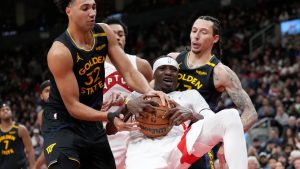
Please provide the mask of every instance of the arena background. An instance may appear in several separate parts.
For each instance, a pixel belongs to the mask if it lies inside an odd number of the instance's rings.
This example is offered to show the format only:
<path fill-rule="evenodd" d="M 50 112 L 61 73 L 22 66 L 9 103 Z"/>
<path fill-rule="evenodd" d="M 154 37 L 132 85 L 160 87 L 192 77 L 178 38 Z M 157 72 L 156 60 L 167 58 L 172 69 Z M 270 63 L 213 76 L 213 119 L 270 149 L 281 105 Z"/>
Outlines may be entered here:
<path fill-rule="evenodd" d="M 261 168 L 272 168 L 272 162 L 281 161 L 288 168 L 293 166 L 288 159 L 300 158 L 300 24 L 300 1 L 294 0 L 104 0 L 97 1 L 97 21 L 100 22 L 107 17 L 115 17 L 120 18 L 128 25 L 129 31 L 125 52 L 135 54 L 148 60 L 151 64 L 156 57 L 174 51 L 180 51 L 189 47 L 189 34 L 192 23 L 199 15 L 211 15 L 221 19 L 223 31 L 223 51 L 222 62 L 228 65 L 238 74 L 243 86 L 252 99 L 259 115 L 259 121 L 245 136 L 247 140 L 249 156 L 254 156 L 258 159 Z M 52 0 L 11 0 L 2 2 L 0 9 L 0 49 L 1 53 L 0 60 L 0 102 L 10 104 L 15 114 L 15 120 L 26 125 L 32 136 L 36 125 L 36 115 L 42 106 L 39 96 L 39 86 L 42 81 L 48 79 L 48 72 L 46 62 L 46 56 L 53 39 L 66 29 L 67 17 L 59 13 Z M 224 94 L 218 108 L 220 109 L 234 106 L 228 96 Z M 36 154 L 40 154 L 41 146 L 35 145 Z"/>

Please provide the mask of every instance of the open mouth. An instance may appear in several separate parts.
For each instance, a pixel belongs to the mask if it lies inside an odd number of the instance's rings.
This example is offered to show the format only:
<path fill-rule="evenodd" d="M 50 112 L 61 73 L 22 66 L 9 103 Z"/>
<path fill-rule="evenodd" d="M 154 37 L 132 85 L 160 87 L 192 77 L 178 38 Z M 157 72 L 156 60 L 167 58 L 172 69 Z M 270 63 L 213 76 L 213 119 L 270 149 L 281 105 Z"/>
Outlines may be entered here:
<path fill-rule="evenodd" d="M 169 86 L 173 85 L 174 80 L 171 78 L 164 78 L 163 80 L 164 84 L 169 85 Z"/>

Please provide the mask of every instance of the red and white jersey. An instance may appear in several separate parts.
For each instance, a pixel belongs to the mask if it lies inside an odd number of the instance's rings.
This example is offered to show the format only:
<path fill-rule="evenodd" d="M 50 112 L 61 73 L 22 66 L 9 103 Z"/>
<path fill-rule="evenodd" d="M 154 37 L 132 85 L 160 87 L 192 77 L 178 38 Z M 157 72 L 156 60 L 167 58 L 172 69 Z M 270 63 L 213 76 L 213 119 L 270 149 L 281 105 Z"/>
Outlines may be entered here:
<path fill-rule="evenodd" d="M 180 167 L 188 166 L 191 165 L 185 162 L 184 160 L 182 165 L 179 159 L 182 155 L 180 148 L 178 147 L 178 143 L 182 141 L 183 136 L 189 125 L 191 121 L 187 121 L 178 126 L 174 126 L 166 136 L 153 139 L 145 136 L 139 131 L 134 131 L 130 132 L 130 137 L 128 141 L 128 145 L 126 157 L 125 168 L 132 169 L 137 168 L 154 169 L 172 169 Z M 169 97 L 182 106 L 190 109 L 194 112 L 200 112 L 203 116 L 207 118 L 215 114 L 209 108 L 209 106 L 202 96 L 195 90 L 188 90 L 183 92 L 175 91 L 168 94 Z M 192 152 L 195 145 L 195 140 L 198 136 L 199 132 L 192 135 L 187 141 L 189 145 L 187 152 Z M 128 97 L 134 98 L 140 95 L 134 92 Z M 196 130 L 201 131 L 202 123 L 198 123 L 200 124 L 196 127 Z M 208 148 L 203 148 L 203 151 L 198 153 L 204 154 L 206 149 L 211 147 L 203 145 Z M 171 154 L 176 150 L 175 157 Z"/>
<path fill-rule="evenodd" d="M 105 86 L 103 90 L 104 97 L 103 97 L 105 101 L 113 92 L 115 92 L 119 93 L 123 96 L 127 97 L 132 91 L 127 85 L 124 79 L 121 74 L 117 70 L 113 64 L 106 62 L 105 63 Z M 114 135 L 108 135 L 108 139 L 115 159 L 116 167 L 118 169 L 123 169 L 125 164 L 125 158 L 127 149 L 127 145 L 126 144 L 129 137 L 129 132 L 125 131 L 121 131 L 123 132 L 119 132 Z M 136 56 L 132 55 L 126 54 L 134 67 L 137 68 L 136 60 Z M 107 111 L 111 112 L 115 111 L 120 107 L 116 106 L 113 106 Z"/>
<path fill-rule="evenodd" d="M 114 92 L 120 93 L 123 96 L 128 96 L 133 90 L 128 87 L 124 79 L 121 74 L 122 73 L 119 73 L 113 64 L 106 62 L 105 63 L 105 85 L 103 91 L 103 99 L 105 100 Z M 126 54 L 134 67 L 137 68 L 136 60 L 136 56 L 134 55 L 132 55 Z M 114 107 L 116 106 L 109 108 L 109 111 L 113 111 L 117 110 L 118 107 Z"/>

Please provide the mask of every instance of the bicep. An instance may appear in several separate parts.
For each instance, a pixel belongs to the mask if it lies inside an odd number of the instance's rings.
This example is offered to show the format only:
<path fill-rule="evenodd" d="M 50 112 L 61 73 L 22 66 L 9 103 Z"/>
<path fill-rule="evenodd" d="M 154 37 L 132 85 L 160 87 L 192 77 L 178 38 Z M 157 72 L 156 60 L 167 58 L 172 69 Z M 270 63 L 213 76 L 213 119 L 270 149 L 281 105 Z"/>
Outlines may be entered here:
<path fill-rule="evenodd" d="M 19 125 L 19 131 L 18 129 L 19 135 L 20 136 L 25 147 L 26 151 L 29 151 L 32 147 L 31 139 L 29 135 L 28 131 L 25 126 Z"/>
<path fill-rule="evenodd" d="M 148 61 L 145 60 L 140 58 L 137 58 L 136 62 L 137 64 L 137 68 L 143 75 L 147 80 L 149 83 L 152 79 L 152 69 Z"/>
<path fill-rule="evenodd" d="M 105 24 L 101 24 L 99 25 L 103 28 L 107 35 L 108 45 L 108 54 L 109 58 L 112 63 L 120 73 L 124 76 L 124 74 L 126 74 L 128 70 L 133 69 L 135 69 L 126 55 L 124 51 L 119 45 L 115 36 L 110 28 Z"/>
<path fill-rule="evenodd" d="M 238 77 L 235 72 L 233 72 L 230 68 L 226 67 L 224 67 L 224 69 L 221 74 L 219 79 L 228 94 L 236 106 L 241 109 L 245 109 L 244 108 L 245 103 L 247 103 L 249 99 L 247 94 L 242 87 L 241 83 Z"/>
<path fill-rule="evenodd" d="M 73 71 L 73 60 L 71 54 L 68 50 L 65 50 L 60 52 L 50 51 L 48 55 L 48 65 L 50 70 L 53 75 L 58 89 L 63 101 L 67 108 L 71 105 L 70 104 L 74 103 L 73 101 L 79 100 L 79 89 L 77 81 L 75 75 Z"/>

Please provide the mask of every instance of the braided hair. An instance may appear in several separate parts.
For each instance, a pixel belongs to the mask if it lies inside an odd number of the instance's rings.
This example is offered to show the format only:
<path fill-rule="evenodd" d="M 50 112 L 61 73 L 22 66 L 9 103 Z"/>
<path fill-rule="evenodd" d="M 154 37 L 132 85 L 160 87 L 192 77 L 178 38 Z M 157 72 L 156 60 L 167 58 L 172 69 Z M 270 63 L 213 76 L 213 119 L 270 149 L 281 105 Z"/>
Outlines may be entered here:
<path fill-rule="evenodd" d="M 222 44 L 223 42 L 221 36 L 221 25 L 219 20 L 218 19 L 211 16 L 201 16 L 197 18 L 200 19 L 213 22 L 213 35 L 219 35 L 219 39 L 217 43 L 213 47 L 213 53 L 217 53 L 215 54 L 219 57 L 221 57 L 223 53 L 222 50 Z"/>

